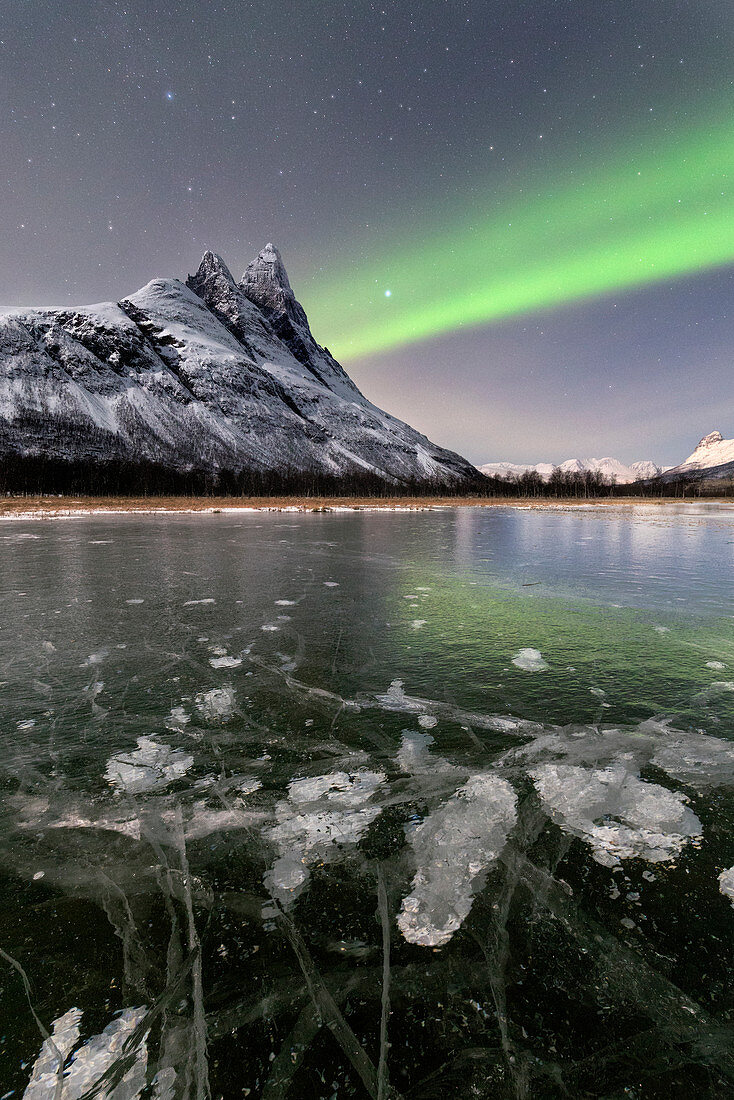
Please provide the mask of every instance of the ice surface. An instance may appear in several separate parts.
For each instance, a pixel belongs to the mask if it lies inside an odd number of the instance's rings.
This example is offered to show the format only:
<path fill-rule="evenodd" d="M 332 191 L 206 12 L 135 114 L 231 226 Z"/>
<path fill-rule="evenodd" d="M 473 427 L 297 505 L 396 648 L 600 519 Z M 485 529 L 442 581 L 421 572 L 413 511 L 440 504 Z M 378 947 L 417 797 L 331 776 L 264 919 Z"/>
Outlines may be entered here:
<path fill-rule="evenodd" d="M 408 840 L 413 850 L 417 865 L 411 892 L 403 901 L 397 922 L 407 942 L 428 946 L 441 946 L 448 942 L 469 914 L 475 893 L 482 883 L 484 875 L 500 854 L 516 819 L 516 795 L 508 781 L 493 775 L 474 775 L 454 796 L 408 833 Z"/>

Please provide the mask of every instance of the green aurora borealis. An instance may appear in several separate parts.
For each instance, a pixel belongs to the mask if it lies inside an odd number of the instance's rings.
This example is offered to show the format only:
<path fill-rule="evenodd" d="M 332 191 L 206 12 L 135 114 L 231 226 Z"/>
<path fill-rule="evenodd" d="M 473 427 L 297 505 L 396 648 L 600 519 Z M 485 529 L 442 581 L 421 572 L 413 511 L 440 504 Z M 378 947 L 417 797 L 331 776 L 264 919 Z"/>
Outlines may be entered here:
<path fill-rule="evenodd" d="M 305 303 L 317 333 L 328 333 L 329 348 L 342 361 L 385 352 L 465 327 L 473 327 L 711 269 L 734 261 L 734 216 L 731 181 L 734 164 L 734 119 L 669 133 L 663 142 L 642 152 L 625 150 L 576 162 L 575 168 L 557 163 L 540 179 L 537 172 L 518 180 L 516 194 L 492 195 L 482 204 L 473 195 L 462 215 L 438 222 L 435 213 L 364 256 L 350 250 L 355 261 L 312 278 Z"/>

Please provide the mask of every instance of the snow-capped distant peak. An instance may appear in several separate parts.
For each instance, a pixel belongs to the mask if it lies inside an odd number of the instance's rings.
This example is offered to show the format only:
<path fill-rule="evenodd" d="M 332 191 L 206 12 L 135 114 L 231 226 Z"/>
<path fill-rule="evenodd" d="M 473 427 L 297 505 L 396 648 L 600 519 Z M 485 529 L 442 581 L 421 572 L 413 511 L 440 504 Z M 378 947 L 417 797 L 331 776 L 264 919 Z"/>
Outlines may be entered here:
<path fill-rule="evenodd" d="M 676 470 L 681 469 L 684 473 L 690 469 L 708 469 L 734 463 L 734 439 L 724 439 L 720 431 L 716 430 L 702 438 L 694 451 Z"/>
<path fill-rule="evenodd" d="M 723 441 L 723 434 L 718 430 L 714 430 L 700 440 L 696 447 L 696 451 L 708 448 Z"/>

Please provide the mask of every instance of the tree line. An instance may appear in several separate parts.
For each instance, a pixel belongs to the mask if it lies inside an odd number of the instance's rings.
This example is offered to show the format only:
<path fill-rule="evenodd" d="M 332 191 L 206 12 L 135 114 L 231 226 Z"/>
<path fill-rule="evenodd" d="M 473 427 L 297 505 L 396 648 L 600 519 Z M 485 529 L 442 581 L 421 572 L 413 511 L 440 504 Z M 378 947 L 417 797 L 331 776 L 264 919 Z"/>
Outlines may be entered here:
<path fill-rule="evenodd" d="M 104 462 L 70 461 L 49 456 L 9 454 L 0 459 L 0 493 L 15 496 L 63 495 L 140 497 L 191 496 L 263 497 L 268 496 L 334 497 L 472 497 L 529 499 L 682 498 L 709 497 L 734 498 L 734 479 L 664 481 L 659 479 L 620 485 L 596 471 L 569 472 L 555 469 L 546 481 L 534 470 L 518 476 L 486 476 L 477 472 L 476 479 L 461 482 L 440 480 L 389 480 L 368 472 L 358 471 L 341 475 L 293 470 L 284 471 L 177 469 L 154 461 L 113 458 Z"/>

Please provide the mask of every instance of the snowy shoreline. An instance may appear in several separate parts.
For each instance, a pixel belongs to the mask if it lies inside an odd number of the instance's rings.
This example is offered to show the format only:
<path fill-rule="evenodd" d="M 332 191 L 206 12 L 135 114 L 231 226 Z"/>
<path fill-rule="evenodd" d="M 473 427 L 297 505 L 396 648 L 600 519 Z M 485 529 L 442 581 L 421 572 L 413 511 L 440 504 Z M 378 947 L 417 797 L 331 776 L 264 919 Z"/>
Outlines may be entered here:
<path fill-rule="evenodd" d="M 672 498 L 649 500 L 614 499 L 596 500 L 533 500 L 468 498 L 408 499 L 404 502 L 368 500 L 341 501 L 325 500 L 276 501 L 271 498 L 260 503 L 233 504 L 223 503 L 196 507 L 189 501 L 145 505 L 135 502 L 107 504 L 100 501 L 80 502 L 57 506 L 39 503 L 25 509 L 11 510 L 0 501 L 0 520 L 37 520 L 120 515 L 207 515 L 273 512 L 313 514 L 356 512 L 420 512 L 462 508 L 510 508 L 516 510 L 538 510 L 576 512 L 581 511 L 599 514 L 638 514 L 651 509 L 659 515 L 674 507 L 689 512 L 693 509 L 712 506 L 726 514 L 734 512 L 734 503 L 717 500 L 698 499 L 690 502 Z"/>

